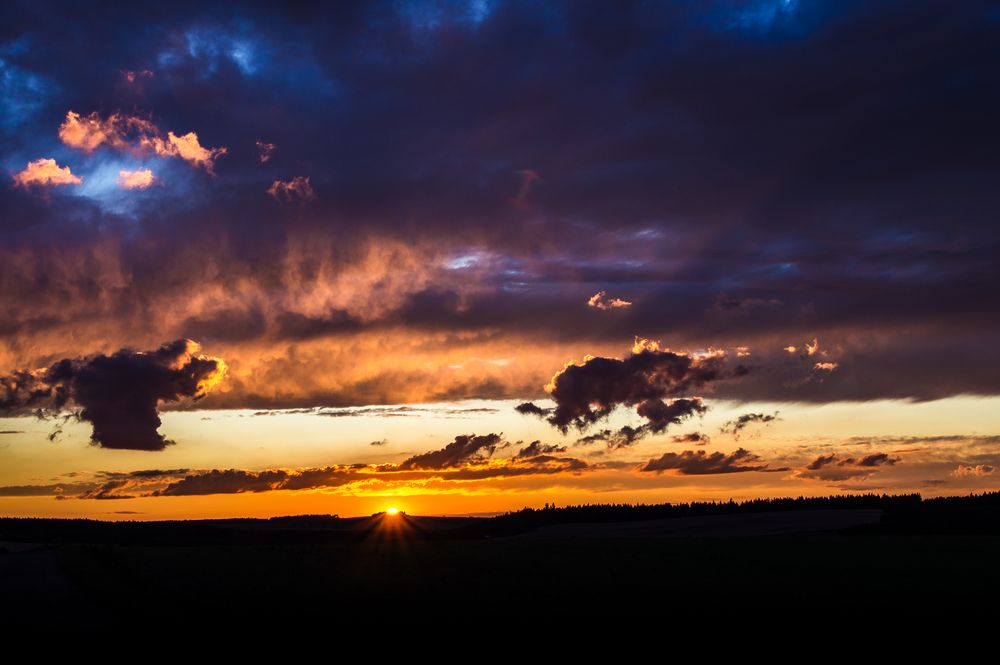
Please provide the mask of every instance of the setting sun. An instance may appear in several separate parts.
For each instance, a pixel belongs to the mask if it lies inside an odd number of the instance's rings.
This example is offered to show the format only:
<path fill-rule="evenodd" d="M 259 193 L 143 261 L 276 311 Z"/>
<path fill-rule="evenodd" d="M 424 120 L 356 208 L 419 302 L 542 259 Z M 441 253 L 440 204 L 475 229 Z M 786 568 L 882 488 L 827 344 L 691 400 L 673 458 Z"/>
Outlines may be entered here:
<path fill-rule="evenodd" d="M 394 507 L 389 507 L 386 511 L 387 514 L 392 516 L 396 515 L 400 512 L 398 508 Z"/>

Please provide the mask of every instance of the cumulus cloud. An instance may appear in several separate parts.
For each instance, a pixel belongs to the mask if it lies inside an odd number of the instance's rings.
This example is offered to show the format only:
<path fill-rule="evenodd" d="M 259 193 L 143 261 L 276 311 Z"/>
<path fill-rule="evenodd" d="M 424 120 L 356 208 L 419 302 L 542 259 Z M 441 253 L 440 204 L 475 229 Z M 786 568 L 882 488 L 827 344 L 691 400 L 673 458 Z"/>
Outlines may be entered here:
<path fill-rule="evenodd" d="M 302 202 L 311 200 L 316 197 L 311 185 L 309 176 L 297 176 L 288 181 L 275 180 L 266 191 L 271 196 L 276 200 L 286 202 Z"/>
<path fill-rule="evenodd" d="M 130 145 L 144 137 L 156 134 L 157 130 L 153 123 L 140 117 L 114 113 L 103 119 L 96 111 L 84 117 L 71 110 L 58 130 L 58 134 L 63 143 L 70 147 L 90 153 L 103 145 L 120 150 L 128 149 Z"/>
<path fill-rule="evenodd" d="M 714 352 L 704 355 L 690 355 L 660 349 L 657 343 L 637 338 L 632 354 L 624 359 L 589 357 L 580 365 L 570 363 L 554 376 L 546 388 L 556 405 L 552 410 L 542 409 L 530 402 L 517 406 L 519 413 L 541 416 L 565 434 L 571 426 L 583 431 L 606 417 L 618 406 L 632 406 L 646 422 L 638 427 L 626 425 L 616 432 L 600 437 L 614 447 L 625 446 L 650 433 L 661 433 L 669 426 L 706 412 L 708 408 L 699 397 L 680 397 L 685 393 L 702 387 L 711 382 L 746 373 L 745 368 L 726 369 L 724 352 Z"/>
<path fill-rule="evenodd" d="M 150 169 L 139 169 L 134 171 L 124 170 L 120 170 L 117 183 L 122 189 L 145 189 L 152 185 L 154 181 L 154 175 Z"/>
<path fill-rule="evenodd" d="M 102 146 L 118 150 L 136 153 L 150 151 L 161 157 L 178 157 L 213 174 L 215 160 L 227 153 L 227 147 L 205 148 L 201 144 L 195 131 L 180 136 L 169 130 L 165 137 L 152 121 L 136 116 L 114 113 L 103 118 L 96 112 L 84 116 L 70 110 L 59 128 L 59 138 L 68 146 L 90 153 Z"/>
<path fill-rule="evenodd" d="M 191 340 L 181 339 L 164 345 L 154 351 L 142 352 L 124 349 L 112 354 L 63 359 L 45 368 L 33 371 L 19 370 L 0 378 L 0 415 L 9 416 L 33 413 L 50 416 L 68 413 L 92 425 L 92 442 L 105 448 L 159 451 L 171 442 L 157 431 L 161 423 L 157 409 L 159 402 L 175 402 L 185 398 L 199 399 L 220 381 L 225 371 L 225 363 L 220 359 L 198 354 L 199 346 Z"/>
<path fill-rule="evenodd" d="M 227 147 L 206 148 L 201 145 L 197 134 L 192 132 L 179 136 L 170 131 L 165 139 L 157 136 L 143 138 L 142 145 L 150 149 L 159 156 L 173 156 L 181 158 L 194 166 L 202 168 L 210 174 L 214 174 L 215 160 L 227 153 Z"/>
<path fill-rule="evenodd" d="M 994 466 L 986 464 L 970 465 L 963 465 L 959 464 L 951 473 L 952 476 L 957 478 L 970 477 L 981 477 L 993 475 L 996 469 Z"/>
<path fill-rule="evenodd" d="M 669 452 L 664 454 L 659 458 L 651 459 L 643 466 L 639 470 L 643 472 L 652 472 L 661 473 L 665 471 L 675 471 L 681 475 L 705 475 L 767 470 L 767 464 L 763 463 L 760 456 L 741 448 L 729 454 L 718 452 L 709 454 L 702 450 L 689 450 L 679 453 Z"/>
<path fill-rule="evenodd" d="M 600 291 L 591 297 L 588 301 L 587 306 L 601 310 L 620 309 L 626 308 L 631 306 L 632 302 L 617 298 L 607 298 L 607 291 Z"/>
<path fill-rule="evenodd" d="M 33 186 L 52 186 L 78 184 L 83 182 L 82 178 L 73 174 L 69 166 L 60 167 L 54 159 L 48 158 L 42 158 L 30 162 L 25 169 L 13 176 L 15 187 L 29 188 Z"/>

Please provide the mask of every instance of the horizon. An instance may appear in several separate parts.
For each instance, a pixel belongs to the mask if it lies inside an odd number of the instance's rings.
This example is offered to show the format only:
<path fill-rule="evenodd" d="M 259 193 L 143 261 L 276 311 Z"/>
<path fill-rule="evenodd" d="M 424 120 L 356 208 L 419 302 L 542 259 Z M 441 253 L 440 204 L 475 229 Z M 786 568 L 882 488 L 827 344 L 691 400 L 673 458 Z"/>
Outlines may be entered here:
<path fill-rule="evenodd" d="M 368 516 L 393 507 L 411 516 L 483 516 L 548 505 L 643 504 L 880 494 L 959 497 L 1000 491 L 1000 188 L 1000 53 L 995 35 L 1000 13 L 991 3 L 770 0 L 626 3 L 430 1 L 319 4 L 136 3 L 105 17 L 91 7 L 12 2 L 0 9 L 0 332 L 0 516 L 144 521 L 321 515 Z"/>

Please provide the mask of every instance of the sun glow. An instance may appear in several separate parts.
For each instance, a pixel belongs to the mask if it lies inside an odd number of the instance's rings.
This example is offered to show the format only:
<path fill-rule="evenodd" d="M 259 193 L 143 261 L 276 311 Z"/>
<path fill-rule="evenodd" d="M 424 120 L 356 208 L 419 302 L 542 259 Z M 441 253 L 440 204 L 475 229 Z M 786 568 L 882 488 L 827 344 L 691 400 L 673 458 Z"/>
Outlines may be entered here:
<path fill-rule="evenodd" d="M 396 515 L 400 512 L 398 508 L 394 507 L 389 507 L 386 511 L 387 514 L 391 516 L 395 516 Z"/>

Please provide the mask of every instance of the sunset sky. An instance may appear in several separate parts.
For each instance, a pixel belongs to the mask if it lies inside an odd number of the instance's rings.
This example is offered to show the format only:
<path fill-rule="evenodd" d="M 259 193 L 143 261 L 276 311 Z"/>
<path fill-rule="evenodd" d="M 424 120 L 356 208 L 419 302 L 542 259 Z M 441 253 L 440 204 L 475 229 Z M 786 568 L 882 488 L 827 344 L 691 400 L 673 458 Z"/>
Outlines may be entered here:
<path fill-rule="evenodd" d="M 11 2 L 0 8 L 0 503 L 0 515 L 150 519 L 331 513 L 360 516 L 394 506 L 414 514 L 484 514 L 549 503 L 652 502 L 876 492 L 954 495 L 1000 488 L 1000 11 L 993 2 L 748 0 L 743 2 L 469 2 L 327 3 L 283 9 L 276 4 L 130 3 L 98 8 L 77 3 Z"/>

